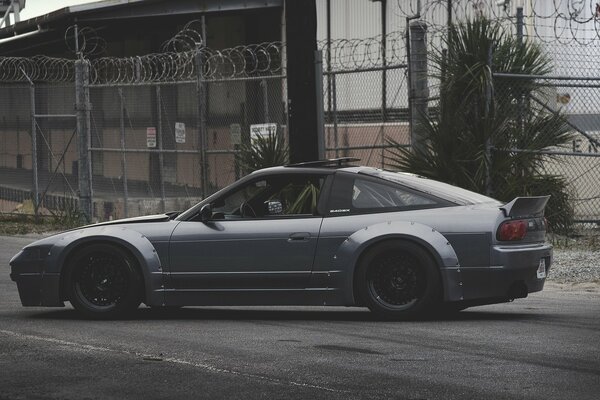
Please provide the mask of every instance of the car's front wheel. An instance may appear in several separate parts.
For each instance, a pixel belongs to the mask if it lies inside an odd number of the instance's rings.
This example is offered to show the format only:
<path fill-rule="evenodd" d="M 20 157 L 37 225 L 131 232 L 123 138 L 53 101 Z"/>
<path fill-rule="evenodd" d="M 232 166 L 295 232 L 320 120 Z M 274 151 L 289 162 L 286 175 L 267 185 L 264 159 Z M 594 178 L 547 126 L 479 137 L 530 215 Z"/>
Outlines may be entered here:
<path fill-rule="evenodd" d="M 420 317 L 429 312 L 440 296 L 441 288 L 439 273 L 435 263 L 430 254 L 421 247 L 411 242 L 394 240 L 380 243 L 367 250 L 359 263 L 356 277 L 359 296 L 372 312 L 383 318 L 400 320 Z"/>
<path fill-rule="evenodd" d="M 70 260 L 68 267 L 66 279 L 66 287 L 69 299 L 74 308 L 89 318 L 100 319 L 120 318 L 137 308 L 141 302 L 143 287 L 142 279 L 136 267 L 135 259 L 119 247 L 107 244 L 93 244 L 78 251 Z"/>

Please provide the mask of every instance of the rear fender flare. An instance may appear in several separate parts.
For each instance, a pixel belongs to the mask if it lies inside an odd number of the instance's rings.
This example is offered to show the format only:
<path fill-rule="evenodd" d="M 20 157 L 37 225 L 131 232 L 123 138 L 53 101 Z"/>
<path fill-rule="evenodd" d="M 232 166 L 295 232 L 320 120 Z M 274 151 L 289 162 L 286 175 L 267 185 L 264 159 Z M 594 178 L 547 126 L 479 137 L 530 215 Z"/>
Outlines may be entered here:
<path fill-rule="evenodd" d="M 145 291 L 145 304 L 162 305 L 164 301 L 162 267 L 159 257 L 152 243 L 142 234 L 125 227 L 108 225 L 76 230 L 60 238 L 50 250 L 49 256 L 45 260 L 45 273 L 54 274 L 61 274 L 65 267 L 69 257 L 76 250 L 86 245 L 99 242 L 113 244 L 126 249 L 134 256 L 138 263 L 143 276 Z"/>
<path fill-rule="evenodd" d="M 394 222 L 390 221 L 369 226 L 357 231 L 347 238 L 340 246 L 334 257 L 334 269 L 340 271 L 347 271 L 343 274 L 336 274 L 342 282 L 335 282 L 336 287 L 340 287 L 346 295 L 345 303 L 354 304 L 358 301 L 354 297 L 354 274 L 362 255 L 370 246 L 383 241 L 397 239 L 415 242 L 425 248 L 434 258 L 440 270 L 440 276 L 443 288 L 445 301 L 457 301 L 462 299 L 463 295 L 459 261 L 455 251 L 449 241 L 439 232 L 429 226 L 415 222 L 403 221 Z"/>

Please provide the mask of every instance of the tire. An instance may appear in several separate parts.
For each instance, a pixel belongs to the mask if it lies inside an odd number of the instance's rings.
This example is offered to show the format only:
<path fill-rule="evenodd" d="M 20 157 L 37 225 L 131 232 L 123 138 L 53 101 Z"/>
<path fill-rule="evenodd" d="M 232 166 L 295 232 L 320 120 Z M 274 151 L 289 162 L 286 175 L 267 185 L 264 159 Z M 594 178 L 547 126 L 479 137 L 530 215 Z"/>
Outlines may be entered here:
<path fill-rule="evenodd" d="M 435 262 L 429 253 L 419 246 L 413 243 L 404 241 L 387 241 L 375 245 L 366 252 L 359 262 L 356 276 L 358 293 L 363 303 L 375 314 L 380 318 L 394 320 L 402 320 L 413 319 L 426 316 L 441 296 L 441 287 L 439 271 Z"/>
<path fill-rule="evenodd" d="M 141 303 L 143 291 L 143 281 L 136 267 L 136 260 L 121 248 L 107 244 L 94 244 L 77 251 L 70 260 L 67 271 L 66 280 L 66 288 L 70 301 L 74 308 L 88 318 L 97 319 L 113 319 L 123 317 L 137 308 Z"/>

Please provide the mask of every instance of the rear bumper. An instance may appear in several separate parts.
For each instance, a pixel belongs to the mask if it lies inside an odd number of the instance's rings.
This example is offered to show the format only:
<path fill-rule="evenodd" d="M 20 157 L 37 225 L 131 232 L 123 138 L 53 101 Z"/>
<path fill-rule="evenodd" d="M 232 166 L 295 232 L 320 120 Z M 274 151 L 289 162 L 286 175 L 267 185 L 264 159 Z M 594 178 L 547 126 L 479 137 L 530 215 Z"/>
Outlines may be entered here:
<path fill-rule="evenodd" d="M 546 277 L 552 265 L 553 257 L 552 246 L 548 244 L 539 244 L 535 245 L 509 246 L 496 245 L 491 247 L 490 267 L 477 267 L 461 268 L 461 276 L 463 284 L 463 295 L 465 300 L 492 298 L 503 298 L 507 300 L 526 297 L 528 293 L 538 292 L 543 289 L 546 278 L 537 278 L 537 272 L 541 259 L 545 259 Z"/>

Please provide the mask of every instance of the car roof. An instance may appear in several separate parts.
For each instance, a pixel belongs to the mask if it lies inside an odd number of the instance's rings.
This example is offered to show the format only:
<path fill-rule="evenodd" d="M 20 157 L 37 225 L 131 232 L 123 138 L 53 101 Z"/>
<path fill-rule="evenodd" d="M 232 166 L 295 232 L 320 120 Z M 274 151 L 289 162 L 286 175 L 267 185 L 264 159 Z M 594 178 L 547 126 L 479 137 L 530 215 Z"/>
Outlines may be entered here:
<path fill-rule="evenodd" d="M 495 203 L 499 202 L 492 198 L 470 190 L 410 173 L 404 172 L 394 172 L 368 167 L 364 167 L 359 169 L 352 168 L 349 172 L 353 172 L 372 176 L 407 186 L 416 190 L 431 194 L 448 200 L 455 201 L 465 204 Z"/>
<path fill-rule="evenodd" d="M 354 161 L 357 159 L 344 158 L 340 159 L 324 160 L 321 162 L 314 162 L 304 163 L 268 168 L 257 171 L 253 173 L 258 175 L 267 174 L 271 174 L 275 172 L 288 173 L 309 173 L 330 174 L 335 172 L 339 172 L 351 174 L 361 174 L 386 180 L 398 184 L 454 202 L 465 204 L 497 203 L 497 200 L 481 194 L 465 189 L 445 183 L 410 173 L 404 172 L 396 172 L 365 166 L 345 166 L 346 161 Z"/>

